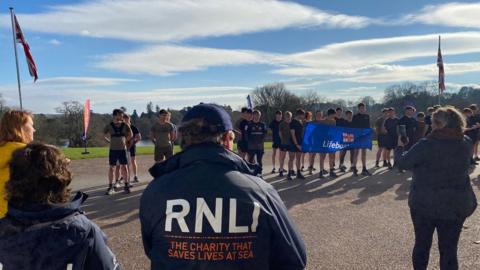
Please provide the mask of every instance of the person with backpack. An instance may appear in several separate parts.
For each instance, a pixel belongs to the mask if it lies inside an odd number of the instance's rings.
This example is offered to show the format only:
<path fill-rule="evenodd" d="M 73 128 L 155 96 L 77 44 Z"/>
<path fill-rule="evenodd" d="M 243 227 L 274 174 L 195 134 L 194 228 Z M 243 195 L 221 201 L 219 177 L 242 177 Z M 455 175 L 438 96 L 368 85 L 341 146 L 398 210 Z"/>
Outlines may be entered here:
<path fill-rule="evenodd" d="M 179 131 L 182 151 L 166 161 L 155 165 L 149 170 L 154 178 L 146 188 L 141 198 L 139 215 L 145 252 L 151 263 L 150 270 L 157 270 L 301 270 L 306 267 L 306 255 L 304 243 L 277 191 L 269 184 L 256 176 L 258 171 L 255 166 L 246 162 L 238 155 L 222 146 L 222 136 L 233 128 L 230 115 L 219 105 L 203 103 L 193 107 L 185 114 L 179 126 Z"/>
<path fill-rule="evenodd" d="M 70 185 L 72 181 L 72 175 L 68 167 L 70 162 L 55 146 L 33 143 L 14 151 L 10 164 L 10 173 L 9 180 L 6 186 L 6 196 L 9 204 L 7 215 L 0 220 L 0 268 L 7 270 L 11 269 L 46 270 L 119 270 L 120 266 L 106 242 L 106 237 L 99 227 L 87 218 L 79 208 L 89 196 L 79 191 L 70 201 Z"/>
<path fill-rule="evenodd" d="M 115 167 L 116 167 L 117 163 L 120 164 L 120 168 L 123 180 L 124 180 L 124 192 L 128 194 L 130 191 L 128 172 L 127 143 L 132 137 L 132 131 L 129 125 L 125 123 L 123 118 L 124 112 L 118 108 L 113 111 L 113 121 L 105 126 L 104 133 L 105 140 L 110 143 L 109 152 L 109 169 L 108 176 L 109 184 L 106 195 L 111 195 L 115 193 L 115 188 L 113 184 Z"/>

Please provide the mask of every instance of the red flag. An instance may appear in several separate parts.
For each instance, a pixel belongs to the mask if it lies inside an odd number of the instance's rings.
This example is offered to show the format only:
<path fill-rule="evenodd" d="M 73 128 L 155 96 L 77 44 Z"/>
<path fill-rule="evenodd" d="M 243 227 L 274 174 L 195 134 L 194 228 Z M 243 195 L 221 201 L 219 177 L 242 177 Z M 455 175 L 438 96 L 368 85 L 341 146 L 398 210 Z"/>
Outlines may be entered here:
<path fill-rule="evenodd" d="M 29 46 L 24 36 L 17 19 L 15 14 L 14 16 L 15 26 L 16 42 L 22 44 L 26 58 L 29 71 L 30 75 L 34 78 L 34 83 L 38 78 L 37 69 L 35 63 L 31 54 Z"/>
<path fill-rule="evenodd" d="M 91 100 L 87 99 L 84 105 L 84 109 L 83 113 L 84 117 L 84 132 L 83 136 L 85 141 L 87 137 L 88 127 L 89 129 L 90 115 L 90 110 L 91 112 L 90 105 L 90 101 Z"/>
<path fill-rule="evenodd" d="M 440 43 L 440 35 L 439 38 L 439 45 L 438 50 L 437 65 L 439 69 L 439 79 L 438 77 L 439 90 L 440 94 L 443 94 L 443 92 L 445 89 L 445 77 L 443 60 L 441 52 Z"/>

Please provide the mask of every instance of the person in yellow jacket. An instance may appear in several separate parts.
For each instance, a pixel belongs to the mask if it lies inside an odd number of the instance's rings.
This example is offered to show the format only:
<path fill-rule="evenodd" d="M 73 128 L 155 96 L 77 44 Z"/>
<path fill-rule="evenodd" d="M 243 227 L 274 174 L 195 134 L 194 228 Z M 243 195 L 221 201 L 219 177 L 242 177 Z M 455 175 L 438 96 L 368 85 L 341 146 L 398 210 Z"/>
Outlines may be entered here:
<path fill-rule="evenodd" d="M 35 130 L 33 124 L 33 115 L 28 112 L 16 110 L 12 110 L 5 112 L 0 122 L 0 218 L 2 218 L 6 215 L 8 207 L 5 190 L 5 185 L 10 177 L 9 163 L 13 152 L 18 149 L 33 141 L 33 138 Z"/>

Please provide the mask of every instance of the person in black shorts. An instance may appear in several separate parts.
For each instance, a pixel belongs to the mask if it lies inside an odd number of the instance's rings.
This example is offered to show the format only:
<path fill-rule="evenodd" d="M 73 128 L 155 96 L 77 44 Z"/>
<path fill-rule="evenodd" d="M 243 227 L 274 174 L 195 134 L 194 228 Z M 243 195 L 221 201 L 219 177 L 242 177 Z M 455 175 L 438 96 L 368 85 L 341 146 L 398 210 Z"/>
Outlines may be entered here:
<path fill-rule="evenodd" d="M 399 120 L 396 116 L 396 114 L 394 108 L 388 108 L 388 117 L 385 122 L 384 126 L 387 133 L 386 136 L 386 149 L 384 159 L 387 160 L 387 165 L 389 169 L 392 169 L 393 167 L 390 161 L 391 159 L 391 151 L 396 149 L 396 148 L 398 144 L 398 130 Z"/>
<path fill-rule="evenodd" d="M 403 147 L 405 147 L 404 151 L 408 151 L 416 142 L 416 135 L 418 127 L 418 125 L 417 121 L 414 117 L 415 113 L 415 108 L 411 106 L 406 106 L 405 109 L 404 115 L 399 121 L 399 126 L 405 126 L 406 134 L 406 135 L 408 139 L 408 143 Z"/>
<path fill-rule="evenodd" d="M 354 163 L 355 150 L 354 149 L 350 149 L 348 150 L 342 150 L 339 155 L 339 166 L 340 172 L 345 173 L 347 169 L 347 168 L 344 164 L 347 151 L 350 153 L 350 163 L 352 167 Z M 353 118 L 353 113 L 351 110 L 347 110 L 346 112 L 345 110 L 345 118 L 338 118 L 336 121 L 336 126 L 341 127 L 347 127 L 347 128 L 351 127 L 351 125 Z"/>
<path fill-rule="evenodd" d="M 463 113 L 466 119 L 466 124 L 465 135 L 469 137 L 472 143 L 472 148 L 474 147 L 473 144 L 474 142 L 478 141 L 480 124 L 477 121 L 477 120 L 473 114 L 473 111 L 469 108 L 463 108 Z M 472 155 L 471 164 L 474 165 L 478 165 L 477 161 L 473 158 L 476 156 Z M 473 154 L 473 149 L 472 152 Z"/>
<path fill-rule="evenodd" d="M 109 187 L 106 193 L 108 195 L 112 195 L 115 191 L 113 186 L 114 170 L 118 162 L 120 166 L 122 177 L 125 181 L 125 185 L 124 189 L 125 193 L 130 193 L 130 190 L 127 163 L 128 165 L 127 152 L 127 143 L 132 137 L 132 132 L 130 127 L 125 123 L 123 118 L 124 112 L 118 108 L 113 111 L 113 116 L 114 118 L 112 122 L 105 126 L 104 131 L 104 137 L 106 141 L 110 143 L 109 158 L 109 165 L 110 165 L 108 174 L 109 182 Z"/>
<path fill-rule="evenodd" d="M 132 131 L 132 138 L 128 141 L 127 146 L 130 156 L 130 163 L 132 170 L 129 170 L 129 172 L 133 173 L 133 182 L 138 184 L 139 180 L 137 175 L 137 171 L 138 165 L 136 159 L 136 145 L 141 139 L 142 138 L 140 133 L 136 126 L 132 125 L 131 122 L 130 116 L 127 114 L 124 115 L 124 120 L 127 125 L 129 125 Z"/>
<path fill-rule="evenodd" d="M 384 125 L 386 120 L 388 116 L 388 110 L 389 109 L 385 108 L 382 111 L 382 115 L 376 119 L 375 124 L 375 130 L 377 137 L 378 146 L 378 150 L 376 156 L 376 160 L 375 167 L 377 168 L 379 167 L 380 159 L 385 157 L 384 152 L 386 149 L 386 131 Z M 388 163 L 384 158 L 383 163 L 383 167 L 388 167 Z"/>
<path fill-rule="evenodd" d="M 289 161 L 288 166 L 289 170 L 287 179 L 292 180 L 295 175 L 295 171 L 293 170 L 294 160 L 297 170 L 296 174 L 296 178 L 301 179 L 305 179 L 301 172 L 301 162 L 302 150 L 301 145 L 303 141 L 304 130 L 303 121 L 305 117 L 305 111 L 302 109 L 298 109 L 296 112 L 296 117 L 291 121 L 290 126 L 290 131 L 291 137 L 289 153 Z"/>
<path fill-rule="evenodd" d="M 468 107 L 471 109 L 472 113 L 472 121 L 476 123 L 480 123 L 480 115 L 478 112 L 478 108 L 476 104 L 472 104 Z M 477 133 L 477 137 L 475 141 L 472 141 L 473 145 L 474 144 L 473 148 L 473 152 L 474 160 L 476 161 L 480 161 L 480 159 L 478 155 L 478 148 L 480 136 L 479 137 Z"/>
<path fill-rule="evenodd" d="M 359 103 L 357 106 L 358 109 L 358 113 L 353 116 L 352 123 L 352 127 L 355 128 L 370 128 L 370 118 L 368 114 L 366 114 L 366 105 L 363 103 Z M 366 166 L 366 155 L 367 149 L 365 148 L 361 148 L 363 149 L 356 149 L 355 152 L 354 163 L 351 169 L 351 172 L 352 170 L 354 176 L 358 176 L 358 172 L 356 166 L 356 165 L 358 161 L 358 157 L 361 152 L 362 166 L 362 170 L 361 174 L 364 176 L 367 176 L 371 175 Z"/>
<path fill-rule="evenodd" d="M 272 155 L 272 162 L 273 168 L 271 173 L 273 174 L 276 173 L 276 161 L 277 149 L 278 151 L 281 145 L 281 142 L 279 130 L 280 123 L 282 122 L 282 112 L 278 110 L 275 114 L 275 119 L 269 124 L 269 128 L 271 131 L 273 144 L 272 145 L 272 150 L 273 148 Z"/>
<path fill-rule="evenodd" d="M 248 154 L 249 162 L 253 164 L 258 164 L 260 168 L 260 176 L 263 170 L 263 161 L 262 163 L 264 152 L 264 145 L 265 137 L 267 132 L 267 128 L 265 123 L 260 121 L 261 116 L 261 112 L 256 109 L 253 113 L 253 117 L 252 121 L 247 124 L 246 129 L 246 138 L 248 150 Z"/>
<path fill-rule="evenodd" d="M 291 136 L 290 129 L 290 125 L 292 118 L 292 114 L 290 111 L 286 111 L 283 119 L 279 125 L 279 134 L 281 143 L 280 146 L 280 157 L 279 164 L 280 162 L 279 169 L 279 177 L 283 177 L 284 172 L 287 172 L 284 169 L 284 165 L 287 152 L 289 152 L 290 146 Z"/>
<path fill-rule="evenodd" d="M 237 143 L 237 149 L 238 155 L 244 159 L 247 159 L 247 152 L 248 150 L 246 138 L 246 128 L 247 124 L 251 121 L 253 116 L 253 112 L 252 109 L 249 109 L 245 107 L 241 110 L 242 115 L 238 122 L 236 123 L 234 131 L 238 133 L 239 135 L 239 139 Z"/>

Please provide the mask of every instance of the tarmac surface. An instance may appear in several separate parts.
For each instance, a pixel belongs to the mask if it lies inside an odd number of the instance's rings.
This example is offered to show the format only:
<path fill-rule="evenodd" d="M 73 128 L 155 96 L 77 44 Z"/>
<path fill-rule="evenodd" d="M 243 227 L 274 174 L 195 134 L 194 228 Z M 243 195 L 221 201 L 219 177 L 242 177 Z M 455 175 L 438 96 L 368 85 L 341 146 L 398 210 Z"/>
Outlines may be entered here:
<path fill-rule="evenodd" d="M 319 179 L 317 173 L 304 180 L 296 180 L 290 181 L 271 174 L 271 150 L 264 156 L 265 170 L 265 180 L 275 187 L 286 204 L 302 235 L 307 247 L 308 257 L 307 270 L 329 269 L 411 269 L 411 254 L 414 238 L 407 202 L 411 173 L 402 174 L 384 168 L 374 169 L 374 152 L 369 152 L 368 166 L 373 175 L 369 177 L 362 176 L 354 177 L 349 172 L 336 178 Z M 105 196 L 107 177 L 107 159 L 76 160 L 71 163 L 74 174 L 73 189 L 83 191 L 90 195 L 83 208 L 89 218 L 98 224 L 107 235 L 109 244 L 121 263 L 122 269 L 131 270 L 149 269 L 149 262 L 143 251 L 138 214 L 139 200 L 143 190 L 151 179 L 147 171 L 153 163 L 153 156 L 138 156 L 140 182 L 133 187 L 131 194 L 126 195 L 120 192 L 111 196 Z M 480 210 L 477 210 L 466 222 L 461 237 L 458 250 L 460 269 L 480 269 L 480 244 L 475 243 L 480 237 Z M 428 269 L 439 269 L 439 258 L 436 237 L 434 237 Z M 472 174 L 472 182 L 476 194 L 480 199 L 480 170 L 476 169 Z"/>

